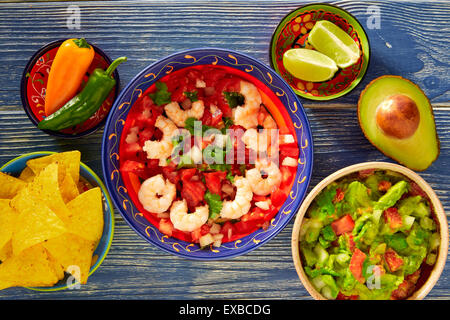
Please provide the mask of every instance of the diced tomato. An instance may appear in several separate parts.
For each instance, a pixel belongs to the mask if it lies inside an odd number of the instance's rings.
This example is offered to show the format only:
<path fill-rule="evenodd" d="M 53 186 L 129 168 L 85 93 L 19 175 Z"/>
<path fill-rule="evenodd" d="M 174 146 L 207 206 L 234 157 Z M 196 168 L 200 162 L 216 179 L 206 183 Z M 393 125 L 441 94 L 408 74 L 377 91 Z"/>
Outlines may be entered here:
<path fill-rule="evenodd" d="M 159 228 L 158 228 L 160 232 L 170 237 L 171 237 L 174 229 L 172 222 L 171 223 L 170 219 L 164 219 L 164 218 L 159 221 Z"/>
<path fill-rule="evenodd" d="M 282 205 L 286 199 L 288 195 L 285 190 L 282 190 L 281 188 L 277 188 L 271 195 L 271 203 L 275 206 L 277 207 Z"/>
<path fill-rule="evenodd" d="M 120 171 L 122 172 L 129 173 L 133 173 L 139 177 L 143 179 L 149 178 L 148 177 L 148 172 L 147 168 L 144 163 L 143 163 L 136 161 L 130 160 L 126 160 L 121 164 Z"/>
<path fill-rule="evenodd" d="M 283 157 L 290 157 L 296 159 L 298 159 L 299 153 L 299 149 L 297 145 L 287 144 L 288 145 L 283 145 L 279 147 L 280 155 Z"/>
<path fill-rule="evenodd" d="M 367 170 L 362 170 L 358 172 L 358 178 L 363 179 L 364 179 L 372 175 L 375 171 L 375 169 L 365 169 Z"/>
<path fill-rule="evenodd" d="M 193 168 L 189 168 L 191 169 L 184 169 L 180 170 L 180 175 L 182 182 L 190 180 L 197 172 L 197 169 Z"/>
<path fill-rule="evenodd" d="M 397 229 L 401 227 L 403 223 L 402 218 L 397 209 L 398 208 L 393 207 L 385 210 L 383 214 L 385 223 L 387 223 L 392 230 Z"/>
<path fill-rule="evenodd" d="M 391 186 L 391 182 L 384 180 L 383 180 L 378 183 L 378 190 L 384 192 L 386 192 Z"/>
<path fill-rule="evenodd" d="M 360 283 L 364 283 L 366 281 L 365 280 L 362 274 L 364 261 L 366 258 L 366 254 L 359 249 L 357 247 L 354 251 L 350 261 L 349 268 L 356 280 L 360 282 Z"/>
<path fill-rule="evenodd" d="M 231 240 L 234 234 L 234 228 L 233 224 L 229 221 L 225 222 L 221 229 L 220 233 L 223 234 L 224 238 L 223 236 L 222 242 L 227 242 Z"/>
<path fill-rule="evenodd" d="M 180 179 L 177 169 L 171 166 L 164 166 L 166 167 L 162 167 L 162 172 L 165 178 L 169 180 L 172 183 L 176 185 L 179 183 Z"/>
<path fill-rule="evenodd" d="M 210 110 L 209 112 L 209 108 L 205 108 L 202 116 L 201 121 L 203 125 L 212 126 L 212 116 Z"/>
<path fill-rule="evenodd" d="M 247 222 L 250 221 L 261 221 L 261 223 L 264 219 L 265 214 L 260 208 L 256 208 L 252 210 L 252 211 L 245 214 L 241 217 L 241 221 Z"/>
<path fill-rule="evenodd" d="M 353 230 L 355 224 L 352 218 L 349 214 L 347 214 L 339 219 L 332 222 L 331 226 L 336 235 L 338 236 L 344 233 L 349 232 Z"/>
<path fill-rule="evenodd" d="M 240 235 L 239 238 L 248 234 L 258 229 L 262 223 L 262 221 L 258 226 L 257 221 L 259 220 L 247 221 L 241 221 L 243 220 L 236 222 L 234 225 L 234 229 L 236 232 L 236 233 Z"/>
<path fill-rule="evenodd" d="M 193 209 L 199 205 L 204 199 L 204 195 L 206 191 L 206 187 L 200 179 L 196 174 L 198 170 L 194 168 L 192 169 L 185 169 L 181 170 L 181 178 L 182 184 L 181 195 L 186 201 L 189 208 Z"/>
<path fill-rule="evenodd" d="M 154 128 L 152 125 L 151 127 L 147 127 L 143 130 L 138 133 L 139 141 L 138 139 L 139 143 L 140 146 L 144 146 L 144 145 L 146 141 L 151 139 L 154 133 Z"/>
<path fill-rule="evenodd" d="M 358 300 L 359 298 L 359 296 L 357 295 L 352 295 L 348 296 L 343 294 L 344 293 L 339 292 L 336 298 L 336 300 Z"/>
<path fill-rule="evenodd" d="M 124 159 L 135 159 L 139 158 L 139 154 L 142 150 L 142 148 L 139 144 L 139 143 L 135 142 L 130 144 L 126 143 L 125 142 L 121 148 L 121 153 Z"/>
<path fill-rule="evenodd" d="M 387 265 L 388 265 L 390 272 L 394 272 L 398 270 L 402 267 L 404 262 L 402 258 L 398 255 L 396 251 L 391 248 L 388 248 L 384 254 L 384 258 Z"/>
<path fill-rule="evenodd" d="M 204 172 L 203 175 L 205 179 L 206 187 L 211 193 L 221 195 L 222 181 L 226 178 L 227 172 L 223 171 L 216 171 L 214 172 Z"/>
<path fill-rule="evenodd" d="M 140 100 L 140 104 L 136 111 L 137 113 L 135 116 L 136 124 L 141 130 L 145 128 L 153 127 L 156 121 L 156 119 L 162 112 L 162 110 L 153 104 L 153 102 L 148 95 L 144 95 Z"/>
<path fill-rule="evenodd" d="M 343 200 L 345 195 L 343 191 L 341 190 L 343 189 L 337 188 L 336 190 L 336 194 L 333 200 L 333 203 L 337 203 Z"/>

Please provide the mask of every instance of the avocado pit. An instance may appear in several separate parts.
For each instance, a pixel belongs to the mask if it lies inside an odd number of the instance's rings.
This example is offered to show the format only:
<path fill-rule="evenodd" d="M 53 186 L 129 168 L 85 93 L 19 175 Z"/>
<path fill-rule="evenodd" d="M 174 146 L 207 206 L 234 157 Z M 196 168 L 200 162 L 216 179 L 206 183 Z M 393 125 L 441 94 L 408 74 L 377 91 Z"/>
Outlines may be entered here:
<path fill-rule="evenodd" d="M 406 95 L 402 94 L 394 94 L 396 95 L 389 96 L 378 105 L 376 111 L 376 122 L 378 126 L 386 135 L 399 139 L 405 139 L 411 137 L 416 131 L 420 122 L 420 115 L 416 102 Z"/>

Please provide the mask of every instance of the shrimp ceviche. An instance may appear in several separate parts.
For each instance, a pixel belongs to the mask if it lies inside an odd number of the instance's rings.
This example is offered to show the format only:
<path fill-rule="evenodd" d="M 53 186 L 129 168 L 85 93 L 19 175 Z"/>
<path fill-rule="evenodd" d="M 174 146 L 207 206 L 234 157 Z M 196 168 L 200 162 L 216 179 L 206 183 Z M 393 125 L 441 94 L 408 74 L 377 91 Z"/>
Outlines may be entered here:
<path fill-rule="evenodd" d="M 200 247 L 218 247 L 223 243 L 237 240 L 261 228 L 267 229 L 287 198 L 295 178 L 298 163 L 299 151 L 292 123 L 285 121 L 280 109 L 266 88 L 257 80 L 228 67 L 207 65 L 190 67 L 170 73 L 158 81 L 139 97 L 129 111 L 122 136 L 120 150 L 120 171 L 131 199 L 143 216 L 167 236 L 193 243 L 199 243 Z"/>

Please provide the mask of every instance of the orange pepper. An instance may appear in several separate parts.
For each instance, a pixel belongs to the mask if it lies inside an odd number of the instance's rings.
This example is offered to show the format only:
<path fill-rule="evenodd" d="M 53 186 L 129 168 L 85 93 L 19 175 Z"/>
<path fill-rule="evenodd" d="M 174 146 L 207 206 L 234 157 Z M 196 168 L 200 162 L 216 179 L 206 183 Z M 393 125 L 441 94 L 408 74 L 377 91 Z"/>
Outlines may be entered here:
<path fill-rule="evenodd" d="M 76 94 L 81 84 L 83 78 L 93 60 L 95 52 L 92 46 L 87 43 L 85 39 L 68 39 L 61 44 L 57 52 L 50 69 L 47 85 L 45 99 L 45 115 L 48 116 L 56 111 L 60 108 Z"/>

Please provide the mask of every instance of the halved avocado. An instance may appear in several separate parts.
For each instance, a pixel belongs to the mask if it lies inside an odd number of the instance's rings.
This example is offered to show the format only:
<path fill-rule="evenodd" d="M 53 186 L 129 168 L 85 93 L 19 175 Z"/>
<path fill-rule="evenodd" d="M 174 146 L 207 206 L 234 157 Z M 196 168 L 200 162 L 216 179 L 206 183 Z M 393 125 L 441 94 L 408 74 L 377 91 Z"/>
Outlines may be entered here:
<path fill-rule="evenodd" d="M 414 83 L 399 76 L 388 75 L 377 78 L 367 85 L 361 94 L 358 103 L 358 117 L 360 126 L 366 137 L 374 146 L 387 156 L 395 160 L 401 164 L 413 170 L 422 171 L 428 168 L 440 153 L 440 146 L 437 134 L 433 111 L 430 102 L 422 90 Z"/>

